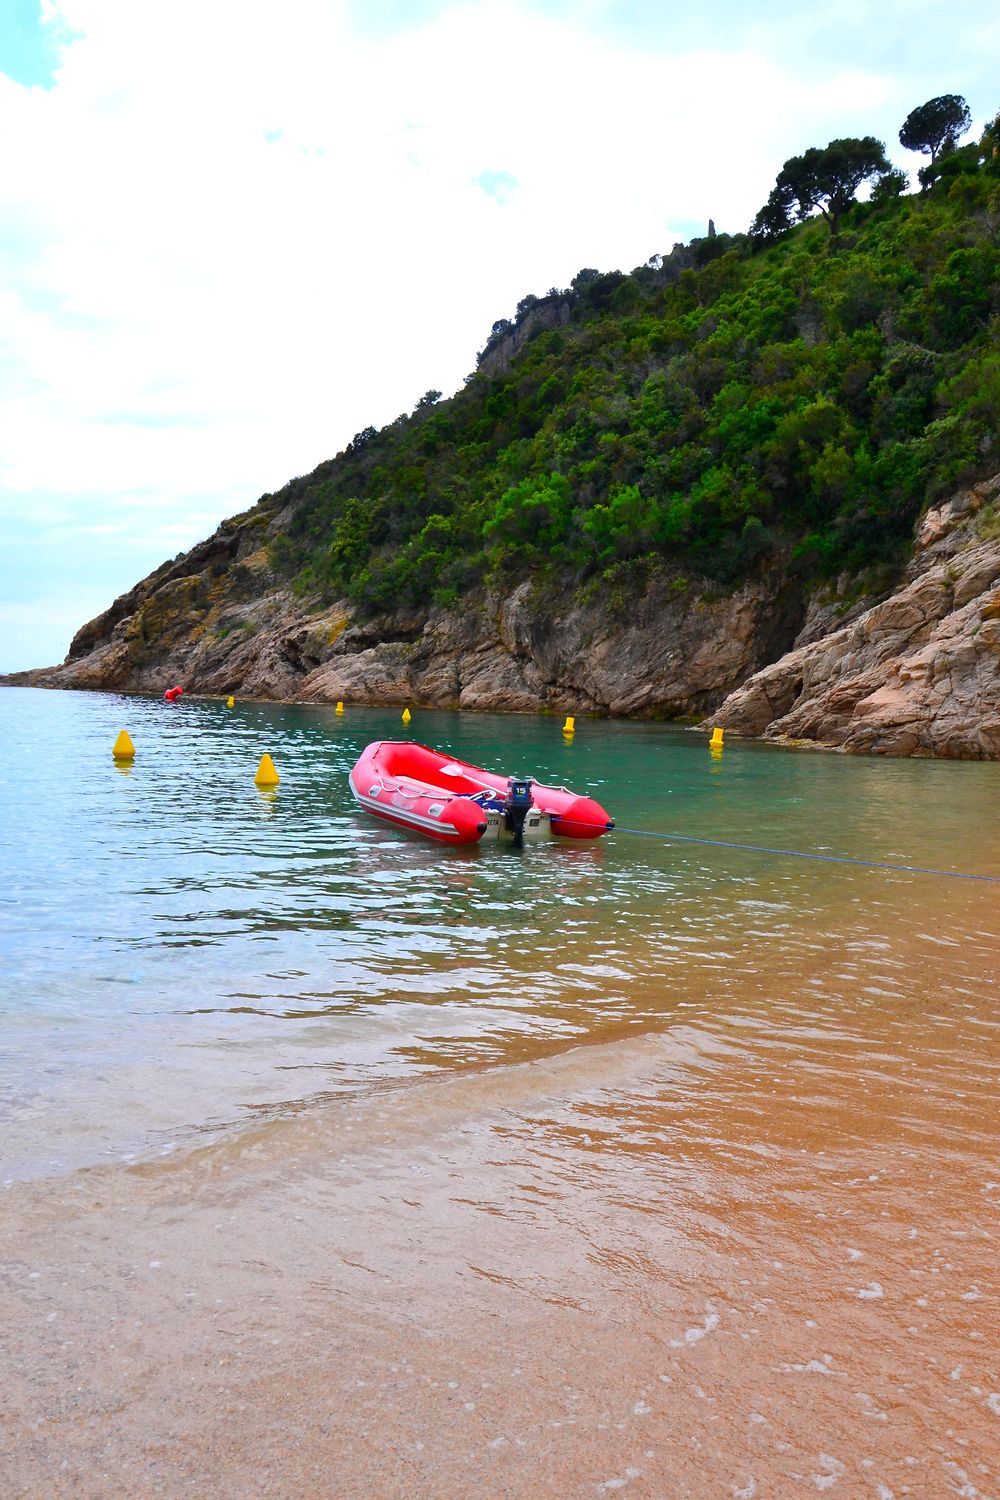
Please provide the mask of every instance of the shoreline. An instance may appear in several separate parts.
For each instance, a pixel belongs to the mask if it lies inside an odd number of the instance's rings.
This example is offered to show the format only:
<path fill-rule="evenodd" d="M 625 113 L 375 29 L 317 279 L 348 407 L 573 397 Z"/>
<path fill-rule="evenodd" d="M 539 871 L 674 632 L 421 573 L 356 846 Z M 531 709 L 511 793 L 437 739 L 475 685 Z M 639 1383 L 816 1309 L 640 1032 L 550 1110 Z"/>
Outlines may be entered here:
<path fill-rule="evenodd" d="M 421 1098 L 376 1099 L 274 1122 L 163 1160 L 86 1171 L 4 1192 L 6 1494 L 12 1497 L 136 1495 L 457 1497 L 665 1496 L 780 1495 L 829 1488 L 854 1495 L 942 1493 L 964 1482 L 986 1497 L 999 1476 L 988 1461 L 999 1354 L 989 1221 L 998 1215 L 1000 1193 L 975 1170 L 992 1148 L 968 1130 L 972 1115 L 946 1092 L 932 1110 L 937 1138 L 911 1118 L 909 1070 L 902 1059 L 880 1115 L 863 1114 L 869 1079 L 844 1075 L 840 1093 L 803 1114 L 799 1065 L 755 1040 L 723 1046 L 694 1025 L 664 1040 L 638 1039 L 497 1070 L 491 1078 L 428 1080 Z M 941 1170 L 943 1138 L 974 1152 Z"/>
<path fill-rule="evenodd" d="M 1000 725 L 996 696 L 996 653 L 1000 646 L 1000 539 L 981 520 L 992 515 L 1000 490 L 1000 474 L 958 491 L 927 510 L 916 527 L 909 561 L 886 592 L 837 602 L 826 585 L 796 590 L 794 606 L 780 575 L 765 571 L 722 593 L 706 583 L 694 605 L 661 574 L 648 578 L 625 620 L 595 597 L 585 603 L 565 590 L 542 601 L 525 580 L 504 595 L 486 590 L 458 610 L 427 606 L 358 619 L 349 605 L 302 597 L 262 573 L 257 595 L 239 605 L 239 628 L 234 630 L 234 603 L 210 581 L 216 543 L 230 562 L 240 542 L 221 533 L 138 583 L 77 633 L 64 664 L 5 675 L 5 684 L 161 691 L 173 681 L 263 701 L 430 705 L 463 711 L 578 714 L 650 722 L 696 721 L 701 730 L 716 725 L 746 738 L 881 756 L 1000 761 Z"/>
<path fill-rule="evenodd" d="M 872 746 L 854 746 L 816 738 L 799 738 L 788 734 L 753 735 L 725 726 L 726 743 L 786 751 L 828 754 L 875 759 L 901 759 L 980 764 L 1000 761 L 1000 757 L 936 751 L 921 746 L 902 752 Z M 528 719 L 557 719 L 567 712 L 566 704 L 551 708 L 463 707 L 458 704 L 433 704 L 402 696 L 373 702 L 345 704 L 347 708 L 375 711 L 408 707 L 419 712 L 450 713 L 479 717 L 490 715 Z M 159 690 L 131 687 L 83 686 L 25 679 L 53 672 L 60 668 L 39 668 L 0 675 L 0 687 L 24 688 L 42 691 L 81 692 L 106 696 L 141 698 L 155 703 L 163 697 Z M 713 716 L 663 717 L 655 715 L 628 715 L 609 711 L 589 710 L 575 715 L 582 720 L 656 726 L 692 734 L 708 735 L 715 722 Z M 236 705 L 332 709 L 336 700 L 294 696 L 277 698 L 239 692 Z M 184 698 L 190 702 L 225 703 L 229 693 L 185 690 Z"/>
<path fill-rule="evenodd" d="M 976 1492 L 998 1500 L 1000 1308 L 994 1269 L 1000 1210 L 994 1118 L 1000 1118 L 1000 932 L 992 886 L 634 841 L 604 854 L 545 845 L 536 859 L 447 859 L 357 821 L 341 778 L 372 716 L 334 735 L 300 711 L 173 712 L 133 701 L 126 719 L 145 723 L 135 774 L 120 774 L 109 755 L 123 704 L 25 694 L 4 720 L 10 837 L 3 933 L 12 982 L 6 997 L 2 1134 L 9 1159 L 42 1160 L 107 1146 L 109 1164 L 0 1187 L 0 1307 L 5 1337 L 0 1493 L 15 1500 L 258 1495 L 301 1500 L 551 1500 L 779 1500 L 820 1491 L 859 1499 Z M 551 727 L 438 720 L 437 730 L 621 783 L 621 822 L 748 839 L 1000 869 L 996 826 L 985 816 L 996 773 L 735 754 L 721 764 L 671 733 L 594 725 L 571 752 Z M 251 779 L 265 728 L 288 779 L 279 800 L 262 800 Z M 153 1154 L 129 1165 L 113 1145 L 131 1134 L 153 1139 Z"/>
<path fill-rule="evenodd" d="M 947 902 L 938 898 L 934 915 L 961 936 L 961 964 L 949 944 L 926 935 L 929 907 L 909 910 L 909 902 L 933 894 L 924 876 L 807 862 L 807 878 L 821 881 L 822 907 L 799 884 L 773 890 L 769 910 L 751 904 L 746 933 L 733 918 L 700 939 L 690 929 L 671 956 L 643 972 L 650 936 L 638 933 L 630 947 L 617 935 L 605 959 L 564 939 L 557 999 L 538 992 L 540 958 L 507 970 L 510 983 L 529 986 L 531 1023 L 521 1028 L 517 1000 L 475 983 L 471 1011 L 460 998 L 467 969 L 446 960 L 431 987 L 446 996 L 444 1008 L 422 1005 L 419 995 L 350 1017 L 320 1008 L 315 1016 L 324 1033 L 317 1054 L 296 1025 L 285 1032 L 279 1009 L 248 1030 L 245 1017 L 231 1049 L 227 1001 L 202 1008 L 208 1031 L 187 1036 L 190 1008 L 157 1007 L 117 1055 L 97 1027 L 72 1069 L 58 1053 L 58 1015 L 50 1039 L 9 1097 L 0 1185 L 66 1182 L 79 1173 L 103 1174 L 179 1160 L 235 1142 L 311 1141 L 323 1122 L 398 1115 L 410 1129 L 416 1120 L 483 1108 L 485 1100 L 508 1099 L 515 1108 L 546 1080 L 626 1076 L 646 1058 L 690 1062 L 687 1037 L 724 1059 L 747 1025 L 786 1027 L 800 1005 L 817 1006 L 816 1025 L 825 1027 L 823 974 L 847 962 L 837 944 L 788 925 L 793 895 L 841 933 L 856 957 L 857 978 L 845 972 L 845 1014 L 868 1024 L 864 985 L 885 983 L 891 1027 L 910 1007 L 894 970 L 935 985 L 950 1007 L 995 952 L 992 887 L 975 880 L 950 880 Z M 885 879 L 896 889 L 887 908 L 857 920 L 858 874 L 873 900 L 885 894 Z M 345 1061 L 358 1046 L 374 1073 Z M 698 900 L 677 913 L 687 927 Z M 157 1059 L 170 1058 L 170 1077 L 162 1079 Z M 163 1033 L 148 1030 L 154 1016 L 163 1018 Z M 796 951 L 807 965 L 806 978 L 798 972 Z"/>

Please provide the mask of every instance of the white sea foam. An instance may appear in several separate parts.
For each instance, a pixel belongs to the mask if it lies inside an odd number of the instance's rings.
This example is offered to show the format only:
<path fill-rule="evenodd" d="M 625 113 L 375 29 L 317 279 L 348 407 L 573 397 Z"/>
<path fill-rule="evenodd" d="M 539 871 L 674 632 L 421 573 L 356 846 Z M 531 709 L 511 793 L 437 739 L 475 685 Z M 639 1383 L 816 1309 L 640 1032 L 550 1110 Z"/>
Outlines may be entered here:
<path fill-rule="evenodd" d="M 611 1478 L 601 1483 L 598 1487 L 598 1492 L 613 1492 L 624 1488 L 631 1479 L 640 1477 L 642 1471 L 638 1468 L 627 1467 L 623 1476 Z"/>
<path fill-rule="evenodd" d="M 780 1373 L 819 1373 L 825 1375 L 831 1375 L 835 1373 L 826 1362 L 814 1359 L 802 1363 L 791 1363 L 781 1364 L 776 1367 Z"/>
<path fill-rule="evenodd" d="M 818 1490 L 825 1491 L 832 1489 L 846 1471 L 846 1466 L 834 1456 L 826 1454 L 820 1454 L 820 1464 L 826 1473 L 813 1473 L 811 1477 Z"/>
<path fill-rule="evenodd" d="M 684 1334 L 683 1341 L 674 1339 L 670 1341 L 671 1347 L 679 1348 L 685 1345 L 693 1345 L 718 1328 L 720 1321 L 719 1315 L 709 1307 L 706 1313 L 704 1324 L 688 1328 Z"/>

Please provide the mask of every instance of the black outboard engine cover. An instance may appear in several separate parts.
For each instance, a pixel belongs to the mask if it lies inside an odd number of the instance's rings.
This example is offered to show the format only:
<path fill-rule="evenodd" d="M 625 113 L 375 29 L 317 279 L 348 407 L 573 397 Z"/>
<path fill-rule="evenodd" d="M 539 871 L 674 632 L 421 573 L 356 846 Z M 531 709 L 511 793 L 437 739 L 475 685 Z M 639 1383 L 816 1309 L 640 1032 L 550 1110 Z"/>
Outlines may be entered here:
<path fill-rule="evenodd" d="M 503 809 L 506 828 L 513 833 L 513 847 L 523 848 L 523 835 L 525 819 L 533 803 L 532 788 L 532 778 L 511 777 L 508 781 L 508 787 Z"/>

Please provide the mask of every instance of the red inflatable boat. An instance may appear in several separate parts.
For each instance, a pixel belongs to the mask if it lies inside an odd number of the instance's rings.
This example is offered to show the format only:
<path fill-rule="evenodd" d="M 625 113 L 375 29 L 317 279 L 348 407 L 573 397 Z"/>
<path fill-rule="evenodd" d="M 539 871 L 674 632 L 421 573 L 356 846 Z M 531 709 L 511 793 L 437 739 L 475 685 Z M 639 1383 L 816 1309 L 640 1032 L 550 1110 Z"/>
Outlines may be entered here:
<path fill-rule="evenodd" d="M 409 828 L 449 844 L 467 844 L 485 840 L 502 840 L 520 847 L 525 840 L 535 841 L 555 835 L 575 839 L 594 839 L 614 827 L 613 821 L 598 802 L 565 789 L 546 786 L 527 778 L 503 777 L 412 742 L 374 742 L 364 751 L 348 777 L 354 797 L 365 810 L 393 824 Z"/>

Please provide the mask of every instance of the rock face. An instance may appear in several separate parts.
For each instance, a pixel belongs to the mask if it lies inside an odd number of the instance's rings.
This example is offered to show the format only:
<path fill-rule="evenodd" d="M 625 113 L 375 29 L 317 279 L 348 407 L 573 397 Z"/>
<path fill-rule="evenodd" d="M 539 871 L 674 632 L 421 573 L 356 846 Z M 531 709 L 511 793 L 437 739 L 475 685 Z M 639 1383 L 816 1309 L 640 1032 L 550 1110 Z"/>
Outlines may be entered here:
<path fill-rule="evenodd" d="M 793 602 L 784 603 L 763 587 L 712 600 L 660 580 L 621 618 L 601 599 L 580 606 L 570 598 L 539 600 L 530 584 L 521 584 L 508 596 L 488 595 L 461 615 L 435 613 L 425 619 L 378 621 L 348 627 L 327 656 L 304 677 L 299 692 L 303 698 L 375 702 L 415 700 L 470 709 L 536 710 L 572 708 L 623 715 L 681 717 L 705 711 L 724 692 L 724 684 L 744 677 L 756 661 L 765 660 L 776 628 L 790 641 L 798 616 Z"/>
<path fill-rule="evenodd" d="M 291 512 L 272 496 L 184 555 L 164 565 L 77 633 L 65 664 L 5 679 L 40 686 L 160 692 L 179 681 L 188 692 L 288 700 L 388 703 L 515 711 L 570 710 L 642 717 L 685 718 L 704 716 L 741 734 L 883 753 L 1000 758 L 1000 475 L 925 514 L 905 579 L 895 594 L 881 600 L 802 599 L 777 569 L 730 593 L 665 572 L 654 577 L 642 596 L 623 602 L 597 595 L 582 603 L 572 592 L 542 594 L 531 583 L 471 597 L 458 612 L 431 609 L 362 620 L 345 603 L 322 607 L 279 584 L 270 569 L 267 544 L 286 529 Z"/>
<path fill-rule="evenodd" d="M 563 326 L 570 321 L 572 310 L 570 301 L 564 294 L 539 299 L 536 305 L 505 335 L 487 348 L 479 358 L 478 369 L 492 378 L 509 373 L 516 355 L 525 344 L 539 333 Z"/>
<path fill-rule="evenodd" d="M 840 628 L 805 641 L 738 687 L 713 714 L 712 722 L 742 734 L 776 740 L 811 741 L 848 750 L 895 755 L 917 754 L 967 758 L 1000 758 L 1000 474 L 991 481 L 965 491 L 925 515 L 915 539 L 914 555 L 900 590 Z"/>
<path fill-rule="evenodd" d="M 357 621 L 345 603 L 322 608 L 273 583 L 263 543 L 285 518 L 253 513 L 223 527 L 213 538 L 151 575 L 76 635 L 65 664 L 6 679 L 41 686 L 160 692 L 177 681 L 189 692 L 367 704 L 416 702 L 430 706 L 527 711 L 571 709 L 635 716 L 694 717 L 709 710 L 731 687 L 792 642 L 803 617 L 801 601 L 784 590 L 779 576 L 725 595 L 668 575 L 655 579 L 643 596 L 620 609 L 601 596 L 581 605 L 572 594 L 541 597 L 530 583 L 468 599 L 461 611 L 428 610 Z"/>

